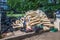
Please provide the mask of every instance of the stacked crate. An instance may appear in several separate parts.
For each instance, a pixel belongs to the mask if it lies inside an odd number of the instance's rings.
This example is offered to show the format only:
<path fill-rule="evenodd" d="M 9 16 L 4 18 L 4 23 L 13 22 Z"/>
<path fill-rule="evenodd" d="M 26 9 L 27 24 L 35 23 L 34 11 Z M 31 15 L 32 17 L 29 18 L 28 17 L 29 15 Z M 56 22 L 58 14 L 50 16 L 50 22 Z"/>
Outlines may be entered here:
<path fill-rule="evenodd" d="M 42 11 L 36 12 L 38 11 L 29 11 L 27 12 L 26 13 L 26 14 L 24 18 L 26 19 L 26 28 L 30 28 L 38 24 L 43 24 L 44 25 L 43 29 L 44 27 L 44 30 L 48 29 L 53 26 L 55 25 L 51 24 L 50 20 L 48 18 L 44 12 Z M 17 20 L 16 24 L 20 26 L 18 27 L 22 27 L 18 24 L 23 24 L 22 22 Z M 20 22 L 21 23 L 19 23 L 19 22 Z"/>
<path fill-rule="evenodd" d="M 26 20 L 27 24 L 27 29 L 29 26 L 29 28 L 37 24 L 40 24 L 40 18 L 38 14 L 38 13 L 35 12 L 37 11 L 31 11 L 33 12 L 26 13 L 26 18 L 27 22 Z"/>
<path fill-rule="evenodd" d="M 41 22 L 44 26 L 44 30 L 49 30 L 51 26 L 52 27 L 55 25 L 51 24 L 51 23 L 49 19 L 48 18 L 45 13 L 40 14 L 42 15 L 41 18 Z"/>
<path fill-rule="evenodd" d="M 15 20 L 17 21 L 13 22 L 13 28 L 19 28 L 23 26 L 22 22 L 19 20 Z"/>
<path fill-rule="evenodd" d="M 43 29 L 44 27 L 44 30 L 50 29 L 49 28 L 54 26 L 53 23 L 52 25 L 50 21 L 44 12 L 42 11 L 39 12 L 35 11 L 30 11 L 32 12 L 27 12 L 26 14 L 27 26 L 28 27 L 30 28 L 31 27 L 37 24 L 43 24 L 44 25 Z"/>

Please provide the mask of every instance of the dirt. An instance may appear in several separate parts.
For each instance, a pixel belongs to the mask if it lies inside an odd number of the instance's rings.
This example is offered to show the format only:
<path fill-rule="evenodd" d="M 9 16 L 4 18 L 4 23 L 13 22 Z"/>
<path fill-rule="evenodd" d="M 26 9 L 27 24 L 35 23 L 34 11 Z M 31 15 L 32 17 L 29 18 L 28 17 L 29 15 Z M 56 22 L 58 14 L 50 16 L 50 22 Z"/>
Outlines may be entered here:
<path fill-rule="evenodd" d="M 46 32 L 48 33 L 43 33 L 35 36 L 29 37 L 28 37 L 22 40 L 60 40 L 60 32 Z"/>
<path fill-rule="evenodd" d="M 42 33 L 33 33 L 29 34 L 31 33 L 21 36 L 17 36 L 16 34 L 17 37 L 9 39 L 6 40 L 60 40 L 60 32 L 44 32 Z M 18 31 L 18 35 L 20 35 L 24 33 L 19 33 Z"/>

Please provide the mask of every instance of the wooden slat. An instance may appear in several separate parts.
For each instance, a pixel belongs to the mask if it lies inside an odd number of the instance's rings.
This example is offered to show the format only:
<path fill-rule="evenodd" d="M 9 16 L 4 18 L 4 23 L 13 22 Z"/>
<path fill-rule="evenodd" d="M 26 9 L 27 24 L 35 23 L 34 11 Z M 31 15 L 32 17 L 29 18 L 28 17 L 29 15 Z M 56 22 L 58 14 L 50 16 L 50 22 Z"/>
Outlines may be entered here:
<path fill-rule="evenodd" d="M 40 24 L 40 20 L 39 22 L 37 22 L 30 24 L 32 26 L 38 24 Z"/>
<path fill-rule="evenodd" d="M 44 22 L 50 22 L 50 20 L 41 20 Z"/>
<path fill-rule="evenodd" d="M 44 26 L 43 29 L 45 31 L 49 30 L 51 28 Z"/>
<path fill-rule="evenodd" d="M 40 19 L 36 19 L 36 20 L 31 21 L 28 23 L 32 23 L 40 21 Z"/>
<path fill-rule="evenodd" d="M 37 14 L 34 10 L 33 12 L 27 13 L 26 16 L 32 15 L 30 16 L 34 15 L 38 15 Z"/>
<path fill-rule="evenodd" d="M 34 18 L 30 18 L 30 21 L 37 20 L 35 19 L 40 19 L 40 17 L 32 17 Z"/>
<path fill-rule="evenodd" d="M 50 24 L 50 22 L 41 22 L 44 24 Z"/>
<path fill-rule="evenodd" d="M 20 26 L 13 26 L 13 28 L 20 28 Z"/>
<path fill-rule="evenodd" d="M 51 24 L 44 24 L 44 26 L 46 26 L 51 27 L 55 25 Z"/>

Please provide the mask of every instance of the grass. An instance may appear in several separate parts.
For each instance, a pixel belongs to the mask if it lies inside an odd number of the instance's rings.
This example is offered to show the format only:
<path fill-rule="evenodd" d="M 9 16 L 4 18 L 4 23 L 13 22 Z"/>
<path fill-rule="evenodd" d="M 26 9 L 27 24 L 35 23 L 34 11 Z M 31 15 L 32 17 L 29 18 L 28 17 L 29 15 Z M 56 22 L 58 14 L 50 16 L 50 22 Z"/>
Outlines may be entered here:
<path fill-rule="evenodd" d="M 12 17 L 17 17 L 21 16 L 21 17 L 25 15 L 26 14 L 7 14 L 7 16 Z"/>

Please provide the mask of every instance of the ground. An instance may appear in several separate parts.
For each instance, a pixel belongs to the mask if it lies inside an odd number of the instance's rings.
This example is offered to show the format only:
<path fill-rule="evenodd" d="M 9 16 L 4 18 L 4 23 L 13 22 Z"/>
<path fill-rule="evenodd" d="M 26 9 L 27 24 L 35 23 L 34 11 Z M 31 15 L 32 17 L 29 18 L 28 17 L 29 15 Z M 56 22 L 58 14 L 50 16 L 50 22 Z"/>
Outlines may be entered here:
<path fill-rule="evenodd" d="M 35 33 L 31 32 L 33 33 L 28 33 L 22 32 L 22 33 L 18 31 L 16 33 L 15 31 L 15 36 L 8 37 L 8 39 L 6 38 L 3 39 L 12 40 L 60 40 L 60 31 L 58 32 L 48 32 L 38 33 L 40 34 Z"/>
<path fill-rule="evenodd" d="M 56 32 L 52 33 L 53 32 L 49 32 L 47 33 L 43 33 L 32 37 L 23 39 L 24 40 L 60 40 L 60 32 Z"/>

